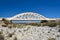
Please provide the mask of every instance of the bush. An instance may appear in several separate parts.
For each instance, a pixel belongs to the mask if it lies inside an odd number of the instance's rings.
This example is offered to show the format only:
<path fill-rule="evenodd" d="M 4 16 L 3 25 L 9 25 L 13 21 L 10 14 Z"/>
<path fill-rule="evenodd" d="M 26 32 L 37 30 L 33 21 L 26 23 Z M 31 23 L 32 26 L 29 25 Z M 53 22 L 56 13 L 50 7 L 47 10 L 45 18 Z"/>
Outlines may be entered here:
<path fill-rule="evenodd" d="M 60 25 L 60 21 L 58 21 L 57 24 Z"/>
<path fill-rule="evenodd" d="M 54 38 L 48 38 L 48 40 L 57 40 Z"/>
<path fill-rule="evenodd" d="M 6 27 L 11 28 L 12 28 L 12 24 L 10 24 Z"/>
<path fill-rule="evenodd" d="M 9 33 L 8 36 L 11 37 L 12 37 L 14 33 Z"/>
<path fill-rule="evenodd" d="M 47 32 L 50 33 L 50 31 Z"/>
<path fill-rule="evenodd" d="M 57 37 L 60 37 L 60 35 L 57 35 Z"/>
<path fill-rule="evenodd" d="M 42 20 L 41 23 L 45 23 L 49 21 L 46 20 Z"/>
<path fill-rule="evenodd" d="M 7 25 L 10 24 L 12 24 L 12 21 L 11 20 L 7 20 L 4 18 L 2 18 L 3 23 Z"/>
<path fill-rule="evenodd" d="M 4 40 L 4 36 L 2 35 L 3 33 L 4 32 L 0 31 L 0 40 Z"/>
<path fill-rule="evenodd" d="M 1 32 L 0 30 L 0 35 L 3 34 L 2 30 Z"/>
<path fill-rule="evenodd" d="M 17 26 L 17 24 L 12 24 L 12 27 L 16 28 Z"/>
<path fill-rule="evenodd" d="M 17 40 L 16 36 L 14 39 L 15 40 Z"/>
<path fill-rule="evenodd" d="M 2 25 L 2 27 L 7 27 L 7 25 Z"/>
<path fill-rule="evenodd" d="M 60 29 L 57 31 L 60 32 Z"/>
<path fill-rule="evenodd" d="M 2 35 L 0 35 L 0 40 L 4 40 L 4 36 Z"/>
<path fill-rule="evenodd" d="M 48 26 L 51 27 L 56 27 L 57 25 L 57 23 L 48 23 Z"/>

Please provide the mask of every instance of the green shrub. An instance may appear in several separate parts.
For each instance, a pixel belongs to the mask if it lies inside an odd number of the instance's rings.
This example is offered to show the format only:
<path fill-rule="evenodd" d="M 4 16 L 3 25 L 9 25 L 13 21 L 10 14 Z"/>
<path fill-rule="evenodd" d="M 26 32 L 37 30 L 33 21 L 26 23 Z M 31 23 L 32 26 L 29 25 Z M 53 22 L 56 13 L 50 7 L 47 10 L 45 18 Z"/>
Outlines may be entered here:
<path fill-rule="evenodd" d="M 52 23 L 49 25 L 48 26 L 52 27 L 56 27 L 57 26 L 56 23 Z"/>
<path fill-rule="evenodd" d="M 17 37 L 15 37 L 14 40 L 17 40 Z"/>
<path fill-rule="evenodd" d="M 8 37 L 12 37 L 14 34 L 15 33 L 10 33 L 9 32 Z"/>
<path fill-rule="evenodd" d="M 3 31 L 0 31 L 0 40 L 4 40 L 4 36 L 2 35 L 3 33 Z"/>
<path fill-rule="evenodd" d="M 50 31 L 47 32 L 50 33 Z"/>
<path fill-rule="evenodd" d="M 60 32 L 60 29 L 57 31 Z"/>
<path fill-rule="evenodd" d="M 0 35 L 3 34 L 2 30 L 1 32 L 0 30 Z"/>
<path fill-rule="evenodd" d="M 60 25 L 60 21 L 58 21 L 57 24 Z"/>
<path fill-rule="evenodd" d="M 2 35 L 0 35 L 0 40 L 4 40 L 4 36 Z"/>
<path fill-rule="evenodd" d="M 2 27 L 7 27 L 7 25 L 2 25 Z"/>
<path fill-rule="evenodd" d="M 53 22 L 49 22 L 44 25 L 46 25 L 50 27 L 56 27 L 57 25 L 57 23 Z"/>
<path fill-rule="evenodd" d="M 12 24 L 12 27 L 17 27 L 17 24 Z"/>
<path fill-rule="evenodd" d="M 54 38 L 48 38 L 48 40 L 57 40 Z"/>
<path fill-rule="evenodd" d="M 8 24 L 7 28 L 8 26 L 8 28 L 12 28 L 12 24 Z"/>
<path fill-rule="evenodd" d="M 41 23 L 45 23 L 49 21 L 46 20 L 41 20 Z"/>
<path fill-rule="evenodd" d="M 57 37 L 60 37 L 60 35 L 57 35 Z"/>

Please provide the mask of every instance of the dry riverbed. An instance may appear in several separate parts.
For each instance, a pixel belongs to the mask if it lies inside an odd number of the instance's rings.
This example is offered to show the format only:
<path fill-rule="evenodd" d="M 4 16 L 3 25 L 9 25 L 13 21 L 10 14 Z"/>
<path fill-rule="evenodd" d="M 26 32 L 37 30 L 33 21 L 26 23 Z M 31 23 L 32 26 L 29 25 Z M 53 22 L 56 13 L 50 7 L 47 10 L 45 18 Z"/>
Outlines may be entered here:
<path fill-rule="evenodd" d="M 34 27 L 36 26 L 31 27 L 21 28 L 12 28 L 4 27 L 0 26 L 0 40 L 60 40 L 60 31 L 58 27 L 46 27 L 48 26 L 44 27 Z"/>

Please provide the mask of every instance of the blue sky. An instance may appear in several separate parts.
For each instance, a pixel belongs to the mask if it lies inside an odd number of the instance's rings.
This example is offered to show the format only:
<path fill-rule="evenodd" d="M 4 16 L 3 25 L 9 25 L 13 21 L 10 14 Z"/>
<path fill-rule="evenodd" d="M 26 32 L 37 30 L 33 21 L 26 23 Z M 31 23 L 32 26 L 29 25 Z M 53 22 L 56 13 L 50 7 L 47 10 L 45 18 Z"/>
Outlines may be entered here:
<path fill-rule="evenodd" d="M 17 14 L 25 12 L 35 12 L 45 16 L 45 17 L 52 18 L 60 18 L 60 0 L 0 0 L 0 17 L 11 17 Z"/>

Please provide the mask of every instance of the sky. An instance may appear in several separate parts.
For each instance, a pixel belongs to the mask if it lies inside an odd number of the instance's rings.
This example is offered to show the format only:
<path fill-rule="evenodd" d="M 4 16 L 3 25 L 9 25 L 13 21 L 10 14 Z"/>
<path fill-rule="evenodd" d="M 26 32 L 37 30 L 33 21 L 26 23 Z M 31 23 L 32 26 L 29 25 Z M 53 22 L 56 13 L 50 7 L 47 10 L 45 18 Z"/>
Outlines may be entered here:
<path fill-rule="evenodd" d="M 60 0 L 0 0 L 0 18 L 11 17 L 12 17 L 18 14 L 26 12 L 34 12 L 42 15 L 48 18 L 60 18 Z"/>

